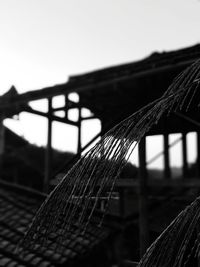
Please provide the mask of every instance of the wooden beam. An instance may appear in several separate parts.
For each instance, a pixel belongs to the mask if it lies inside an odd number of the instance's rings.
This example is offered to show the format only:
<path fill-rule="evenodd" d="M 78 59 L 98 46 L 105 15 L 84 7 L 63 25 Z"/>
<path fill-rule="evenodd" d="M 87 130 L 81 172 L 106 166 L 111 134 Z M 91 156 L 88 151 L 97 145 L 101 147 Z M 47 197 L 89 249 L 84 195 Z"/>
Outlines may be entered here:
<path fill-rule="evenodd" d="M 29 197 L 31 196 L 34 197 L 39 200 L 44 201 L 47 196 L 47 195 L 37 190 L 34 190 L 34 189 L 27 186 L 20 185 L 18 184 L 14 184 L 13 182 L 9 182 L 2 180 L 0 180 L 0 186 L 1 188 L 5 188 L 12 191 L 17 193 L 19 196 L 19 193 L 23 195 L 25 195 Z"/>
<path fill-rule="evenodd" d="M 51 175 L 51 169 L 52 151 L 52 120 L 51 116 L 52 112 L 52 98 L 49 98 L 48 101 L 48 120 L 47 137 L 47 143 L 45 157 L 45 169 L 44 186 L 44 192 L 47 193 L 49 192 L 49 187 Z"/>
<path fill-rule="evenodd" d="M 163 188 L 168 190 L 170 187 L 173 191 L 173 189 L 185 189 L 194 188 L 192 189 L 198 188 L 199 190 L 200 186 L 200 179 L 197 177 L 189 179 L 187 179 L 181 180 L 183 179 L 172 179 L 168 180 L 164 179 L 158 179 L 150 180 L 149 178 L 147 185 L 147 189 L 151 190 L 153 188 L 157 188 L 158 190 Z M 140 185 L 138 180 L 134 180 L 131 178 L 119 178 L 121 179 L 116 179 L 115 188 L 122 189 L 128 189 L 133 188 L 136 192 Z M 56 175 L 59 177 L 62 178 L 64 174 L 65 173 L 61 173 Z M 109 183 L 104 187 L 109 188 L 113 184 Z M 97 189 L 100 185 L 100 182 L 96 184 Z M 71 185 L 72 187 L 74 186 L 72 185 Z"/>
<path fill-rule="evenodd" d="M 65 115 L 65 119 L 68 119 L 68 112 L 69 108 L 68 104 L 69 104 L 68 94 L 66 94 L 65 97 L 65 104 L 64 109 Z"/>
<path fill-rule="evenodd" d="M 197 121 L 193 119 L 186 115 L 179 112 L 175 112 L 174 114 L 183 119 L 189 122 L 193 125 L 198 127 L 199 129 L 200 127 L 200 122 Z"/>
<path fill-rule="evenodd" d="M 124 190 L 126 189 L 121 187 L 119 190 L 119 212 L 121 217 L 123 218 L 125 215 L 125 193 Z"/>
<path fill-rule="evenodd" d="M 159 179 L 149 179 L 147 183 L 147 188 L 151 187 L 154 188 L 195 188 L 199 188 L 200 186 L 200 179 L 197 177 L 193 177 L 195 178 L 185 179 L 186 180 L 178 179 L 172 179 L 168 180 L 164 179 L 157 180 Z M 116 182 L 115 187 L 118 188 L 136 188 L 140 186 L 140 184 L 138 180 L 134 180 L 131 178 L 124 178 L 122 179 L 117 179 Z M 108 186 L 109 188 L 110 184 L 108 184 Z"/>
<path fill-rule="evenodd" d="M 82 131 L 81 127 L 82 117 L 82 111 L 80 107 L 78 110 L 78 133 L 77 148 L 77 154 L 79 154 L 80 156 L 82 148 L 81 139 L 82 135 L 81 137 L 81 129 Z"/>
<path fill-rule="evenodd" d="M 182 133 L 182 152 L 183 164 L 182 169 L 183 177 L 187 177 L 188 175 L 188 169 L 187 154 L 187 144 L 186 133 Z"/>
<path fill-rule="evenodd" d="M 198 131 L 197 134 L 197 158 L 196 163 L 197 175 L 200 179 L 200 131 Z"/>
<path fill-rule="evenodd" d="M 2 175 L 3 161 L 4 154 L 5 144 L 5 128 L 3 124 L 3 120 L 4 118 L 2 114 L 0 116 L 0 179 Z"/>
<path fill-rule="evenodd" d="M 94 115 L 93 115 L 86 117 L 82 117 L 82 120 L 87 120 L 96 119 L 98 118 Z"/>
<path fill-rule="evenodd" d="M 160 152 L 154 156 L 148 161 L 146 165 L 148 165 L 155 161 L 156 160 L 164 154 L 164 150 Z M 182 140 L 182 136 L 181 138 L 177 138 L 175 141 L 170 144 L 169 143 L 169 148 L 173 147 L 174 146 Z"/>
<path fill-rule="evenodd" d="M 138 146 L 139 146 L 139 195 L 139 230 L 140 250 L 140 256 L 142 257 L 146 251 L 149 245 L 149 235 L 148 224 L 147 197 L 147 180 L 146 159 L 146 142 L 145 137 L 143 137 Z"/>
<path fill-rule="evenodd" d="M 169 137 L 168 133 L 166 133 L 163 135 L 164 145 L 164 177 L 167 179 L 171 178 L 171 173 L 169 159 Z"/>
<path fill-rule="evenodd" d="M 66 101 L 65 99 L 66 103 L 65 105 L 61 107 L 53 108 L 53 111 L 65 111 L 67 107 L 67 110 L 76 108 L 83 107 L 78 103 L 74 102 L 67 99 Z"/>
<path fill-rule="evenodd" d="M 36 110 L 28 107 L 29 108 L 27 108 L 23 111 L 28 112 L 29 112 L 29 113 L 41 116 L 48 118 L 51 117 L 52 120 L 55 121 L 67 124 L 74 126 L 78 126 L 78 123 L 67 119 L 66 118 L 62 118 L 52 114 L 50 116 L 48 113 Z"/>
<path fill-rule="evenodd" d="M 105 86 L 112 85 L 119 82 L 130 80 L 134 78 L 138 78 L 160 73 L 165 72 L 169 70 L 175 70 L 180 68 L 185 67 L 194 62 L 196 60 L 190 60 L 176 64 L 168 64 L 170 65 L 155 68 L 146 70 L 131 74 L 128 74 L 121 76 L 113 78 L 113 77 L 108 80 L 104 80 L 102 81 L 84 85 L 77 85 L 72 83 L 68 83 L 56 85 L 51 87 L 47 87 L 42 89 L 36 90 L 18 95 L 12 97 L 12 98 L 8 97 L 0 98 L 0 105 L 1 109 L 8 107 L 12 105 L 16 105 L 20 103 L 27 103 L 30 101 L 38 100 L 40 99 L 47 98 L 59 95 L 63 95 L 67 94 L 71 92 L 81 92 L 89 90 L 98 90 L 103 87 Z"/>

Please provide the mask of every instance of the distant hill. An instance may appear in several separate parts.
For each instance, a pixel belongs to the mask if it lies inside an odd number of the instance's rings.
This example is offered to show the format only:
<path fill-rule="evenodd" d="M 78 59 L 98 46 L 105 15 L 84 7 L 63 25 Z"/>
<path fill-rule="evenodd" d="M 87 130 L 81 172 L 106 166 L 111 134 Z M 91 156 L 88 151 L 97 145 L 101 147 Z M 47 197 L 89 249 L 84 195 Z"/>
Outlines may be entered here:
<path fill-rule="evenodd" d="M 45 147 L 39 147 L 30 143 L 22 137 L 18 135 L 9 129 L 5 127 L 5 154 L 2 171 L 3 179 L 24 185 L 33 187 L 33 188 L 41 190 L 43 182 L 44 176 L 45 152 Z M 52 149 L 52 174 L 56 172 L 66 162 L 72 159 L 75 154 L 68 152 L 62 152 Z"/>

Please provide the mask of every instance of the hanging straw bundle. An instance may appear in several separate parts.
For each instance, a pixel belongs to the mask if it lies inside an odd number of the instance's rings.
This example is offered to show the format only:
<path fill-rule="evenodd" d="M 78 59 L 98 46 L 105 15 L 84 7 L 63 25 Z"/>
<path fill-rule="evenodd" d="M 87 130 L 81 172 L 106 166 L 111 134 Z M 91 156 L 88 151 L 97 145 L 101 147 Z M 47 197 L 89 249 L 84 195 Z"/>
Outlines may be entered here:
<path fill-rule="evenodd" d="M 67 236 L 68 231 L 73 227 L 78 227 L 81 231 L 85 229 L 90 221 L 99 201 L 106 191 L 109 192 L 107 199 L 106 210 L 112 194 L 116 179 L 127 162 L 133 150 L 140 140 L 159 119 L 165 113 L 170 114 L 178 109 L 187 111 L 193 102 L 195 98 L 200 81 L 200 59 L 189 67 L 179 75 L 161 98 L 146 106 L 117 125 L 104 135 L 98 143 L 80 159 L 64 177 L 60 183 L 50 194 L 37 213 L 30 227 L 20 245 L 25 248 L 39 244 L 44 245 L 49 236 L 55 231 L 56 227 L 62 228 L 62 237 L 61 244 Z M 181 214 L 163 234 L 151 247 L 138 266 L 183 266 L 181 265 L 171 265 L 171 253 L 180 242 L 180 237 L 188 240 L 188 236 L 185 236 L 185 225 L 189 225 L 192 229 L 196 226 L 196 220 L 199 216 L 191 217 L 191 220 L 195 219 L 195 222 L 190 222 L 190 216 L 198 211 L 198 200 L 194 204 Z M 157 251 L 166 246 L 165 252 L 168 256 L 169 265 L 156 265 L 159 260 L 156 256 Z M 184 257 L 184 252 L 177 255 L 176 262 L 180 263 Z M 179 230 L 171 243 L 172 234 L 176 233 L 177 228 Z M 181 246 L 185 249 L 187 242 Z M 153 264 L 150 264 L 151 258 L 153 259 Z"/>
<path fill-rule="evenodd" d="M 165 230 L 156 240 L 150 247 L 145 254 L 138 265 L 138 267 L 186 267 L 191 257 L 195 258 L 199 257 L 200 243 L 200 234 L 199 230 L 200 222 L 200 197 L 198 197 L 192 204 L 185 208 Z"/>

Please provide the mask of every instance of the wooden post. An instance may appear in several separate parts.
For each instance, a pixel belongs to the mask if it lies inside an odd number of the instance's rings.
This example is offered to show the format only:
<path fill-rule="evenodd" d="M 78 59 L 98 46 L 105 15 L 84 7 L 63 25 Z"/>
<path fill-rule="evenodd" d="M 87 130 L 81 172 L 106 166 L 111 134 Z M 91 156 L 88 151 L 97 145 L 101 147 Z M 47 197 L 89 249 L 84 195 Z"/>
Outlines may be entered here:
<path fill-rule="evenodd" d="M 171 173 L 169 161 L 169 137 L 168 133 L 165 133 L 163 137 L 164 139 L 164 177 L 167 179 L 171 178 Z"/>
<path fill-rule="evenodd" d="M 142 257 L 146 251 L 148 247 L 149 243 L 148 219 L 147 204 L 147 180 L 146 159 L 146 142 L 145 137 L 140 141 L 138 150 L 139 152 L 139 230 L 140 250 L 140 256 Z"/>
<path fill-rule="evenodd" d="M 3 124 L 3 118 L 4 118 L 1 114 L 0 116 L 0 178 L 2 178 L 2 172 L 3 164 L 3 160 L 5 145 L 5 128 Z"/>
<path fill-rule="evenodd" d="M 187 146 L 186 133 L 182 133 L 182 151 L 183 161 L 183 165 L 182 169 L 183 175 L 184 178 L 188 176 L 188 170 L 187 155 Z"/>
<path fill-rule="evenodd" d="M 197 155 L 196 164 L 196 168 L 197 176 L 200 177 L 200 132 L 197 132 Z"/>
<path fill-rule="evenodd" d="M 47 193 L 48 193 L 49 189 L 49 185 L 51 174 L 51 166 L 52 148 L 52 117 L 51 119 L 52 111 L 52 98 L 49 98 L 48 101 L 48 121 L 47 138 L 47 142 L 45 158 L 45 169 L 44 186 L 44 192 Z"/>
<path fill-rule="evenodd" d="M 82 145 L 81 144 L 81 126 L 82 118 L 81 109 L 79 106 L 78 111 L 78 137 L 77 150 L 77 154 L 80 154 L 81 152 Z"/>
<path fill-rule="evenodd" d="M 123 218 L 125 215 L 125 195 L 124 188 L 120 188 L 122 189 L 119 189 L 119 212 L 121 217 Z"/>
<path fill-rule="evenodd" d="M 125 194 L 124 190 L 127 190 L 124 188 L 120 188 L 119 191 L 119 208 L 120 216 L 123 218 L 125 214 Z M 122 152 L 124 149 L 125 141 L 123 138 L 120 143 L 121 149 Z M 128 178 L 130 178 L 129 176 Z"/>
<path fill-rule="evenodd" d="M 68 95 L 65 95 L 65 118 L 68 119 Z"/>

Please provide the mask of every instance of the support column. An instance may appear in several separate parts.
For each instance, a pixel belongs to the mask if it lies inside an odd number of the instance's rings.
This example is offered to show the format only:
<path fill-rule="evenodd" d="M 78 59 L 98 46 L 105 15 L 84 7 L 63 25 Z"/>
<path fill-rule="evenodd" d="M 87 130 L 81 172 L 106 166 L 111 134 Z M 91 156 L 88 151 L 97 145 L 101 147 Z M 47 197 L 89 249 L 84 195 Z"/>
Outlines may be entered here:
<path fill-rule="evenodd" d="M 188 176 L 188 169 L 187 154 L 187 146 L 186 133 L 182 133 L 182 146 L 183 162 L 183 170 L 182 168 L 183 176 L 184 178 Z"/>
<path fill-rule="evenodd" d="M 124 190 L 125 190 L 124 188 L 120 188 L 119 191 L 119 212 L 121 217 L 123 218 L 125 215 L 125 194 Z"/>
<path fill-rule="evenodd" d="M 44 188 L 43 188 L 45 193 L 48 193 L 49 191 L 49 184 L 51 176 L 51 166 L 52 148 L 52 116 L 51 118 L 52 112 L 52 98 L 49 98 L 48 101 L 48 121 L 47 138 L 47 142 L 45 158 L 45 171 L 44 184 Z"/>
<path fill-rule="evenodd" d="M 164 177 L 167 179 L 171 178 L 171 173 L 169 161 L 169 137 L 168 133 L 165 133 L 163 137 L 164 139 Z"/>
<path fill-rule="evenodd" d="M 65 95 L 65 110 L 64 108 L 65 114 L 65 118 L 68 119 L 68 95 Z"/>
<path fill-rule="evenodd" d="M 149 243 L 149 235 L 148 224 L 147 197 L 147 180 L 146 159 L 146 141 L 144 136 L 143 138 L 139 144 L 139 230 L 140 250 L 140 256 L 142 257 L 146 251 L 148 247 Z"/>
<path fill-rule="evenodd" d="M 3 120 L 4 118 L 1 114 L 0 116 L 0 180 L 2 177 L 2 172 L 3 164 L 3 160 L 5 145 L 5 129 L 3 124 Z"/>
<path fill-rule="evenodd" d="M 82 118 L 81 109 L 79 106 L 78 111 L 78 135 L 77 150 L 77 154 L 80 154 L 81 152 L 82 145 L 81 144 L 81 126 Z"/>
<path fill-rule="evenodd" d="M 123 218 L 125 215 L 125 194 L 126 196 L 125 192 L 126 188 L 122 188 L 124 187 L 120 188 L 119 189 L 119 208 L 120 216 Z M 121 146 L 120 150 L 123 151 L 125 146 L 125 141 L 123 138 L 120 143 L 120 148 Z M 130 178 L 129 176 L 128 178 Z"/>
<path fill-rule="evenodd" d="M 197 132 L 197 152 L 196 167 L 196 172 L 198 177 L 200 178 L 200 132 Z"/>

